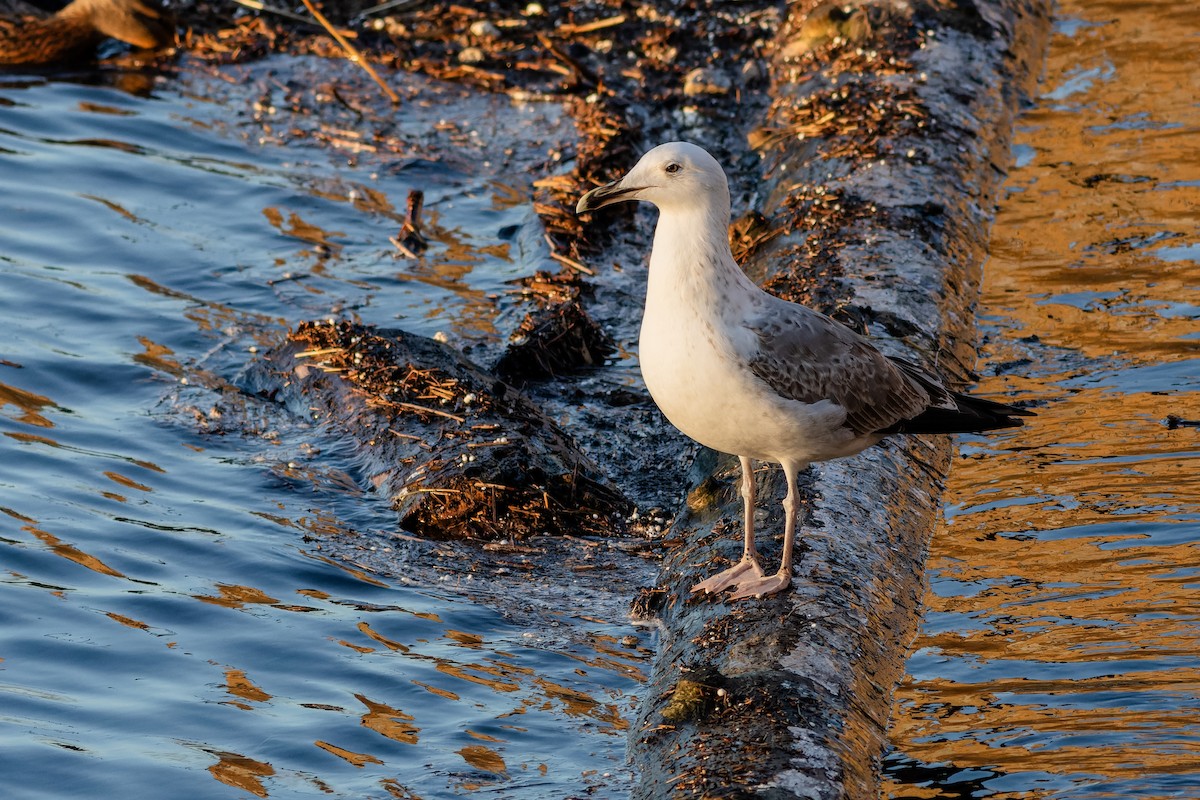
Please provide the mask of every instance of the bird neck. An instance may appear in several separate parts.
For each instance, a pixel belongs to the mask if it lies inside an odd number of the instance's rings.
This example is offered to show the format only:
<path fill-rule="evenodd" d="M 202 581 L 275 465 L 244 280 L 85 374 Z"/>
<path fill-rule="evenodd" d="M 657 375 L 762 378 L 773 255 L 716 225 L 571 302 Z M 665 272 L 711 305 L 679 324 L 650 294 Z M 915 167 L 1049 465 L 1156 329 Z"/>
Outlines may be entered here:
<path fill-rule="evenodd" d="M 752 291 L 756 288 L 732 257 L 728 241 L 729 203 L 718 203 L 662 208 L 656 228 L 648 278 L 648 305 L 658 302 L 676 306 L 680 297 L 688 297 L 692 301 L 717 307 L 726 302 L 731 291 Z"/>

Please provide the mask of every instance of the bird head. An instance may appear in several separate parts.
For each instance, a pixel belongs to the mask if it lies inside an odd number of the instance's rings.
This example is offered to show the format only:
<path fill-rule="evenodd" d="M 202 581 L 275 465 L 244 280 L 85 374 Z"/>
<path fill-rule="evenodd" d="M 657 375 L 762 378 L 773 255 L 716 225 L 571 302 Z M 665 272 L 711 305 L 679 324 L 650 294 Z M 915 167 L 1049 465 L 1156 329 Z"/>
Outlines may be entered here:
<path fill-rule="evenodd" d="M 594 210 L 617 202 L 643 200 L 653 203 L 661 210 L 667 210 L 675 206 L 694 206 L 705 201 L 722 203 L 728 213 L 729 196 L 727 179 L 718 162 L 703 148 L 684 142 L 672 142 L 657 146 L 644 154 L 635 166 L 621 179 L 594 189 L 582 196 L 577 205 L 577 213 Z"/>

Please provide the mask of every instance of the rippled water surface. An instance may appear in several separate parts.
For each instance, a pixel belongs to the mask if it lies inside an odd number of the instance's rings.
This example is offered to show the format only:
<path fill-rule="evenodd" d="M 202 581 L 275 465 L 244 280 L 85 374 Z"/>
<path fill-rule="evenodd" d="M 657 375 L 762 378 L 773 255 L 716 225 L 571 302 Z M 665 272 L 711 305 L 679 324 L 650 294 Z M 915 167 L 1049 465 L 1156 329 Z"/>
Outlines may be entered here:
<path fill-rule="evenodd" d="M 647 653 L 624 628 L 572 607 L 514 621 L 503 599 L 474 600 L 468 581 L 390 578 L 323 553 L 331 541 L 365 542 L 376 561 L 389 547 L 396 516 L 348 482 L 265 420 L 221 419 L 228 378 L 237 365 L 298 320 L 337 313 L 486 345 L 510 279 L 542 266 L 528 242 L 530 176 L 550 168 L 560 121 L 554 109 L 468 95 L 451 87 L 405 86 L 407 106 L 387 140 L 365 141 L 352 127 L 288 116 L 288 74 L 307 71 L 296 83 L 319 84 L 327 69 L 318 62 L 284 60 L 212 75 L 196 71 L 159 85 L 151 97 L 37 77 L 0 79 L 0 698 L 0 794 L 6 798 L 439 797 L 470 794 L 556 799 L 580 793 L 624 794 L 624 732 Z M 420 264 L 395 258 L 391 243 L 412 188 L 424 189 L 431 252 Z M 524 155 L 494 147 L 504 130 L 523 131 Z"/>
<path fill-rule="evenodd" d="M 986 336 L 983 391 L 1043 401 L 1033 426 L 1007 436 L 964 442 L 947 495 L 946 521 L 932 544 L 927 618 L 913 648 L 895 711 L 888 793 L 891 798 L 1200 798 L 1200 427 L 1200 170 L 1200 5 L 1184 0 L 1135 3 L 1063 0 L 1040 95 L 1021 120 L 1016 160 L 993 234 L 982 307 Z"/>

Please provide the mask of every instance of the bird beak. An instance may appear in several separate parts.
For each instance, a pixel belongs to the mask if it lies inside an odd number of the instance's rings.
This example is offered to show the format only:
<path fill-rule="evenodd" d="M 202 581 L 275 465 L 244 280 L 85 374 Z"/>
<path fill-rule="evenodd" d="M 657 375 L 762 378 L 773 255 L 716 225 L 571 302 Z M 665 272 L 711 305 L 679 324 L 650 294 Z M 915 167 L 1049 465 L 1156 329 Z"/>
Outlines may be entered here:
<path fill-rule="evenodd" d="M 636 193 L 640 191 L 642 187 L 627 187 L 622 185 L 623 179 L 596 188 L 583 195 L 578 202 L 576 209 L 577 214 L 598 209 L 614 203 L 636 199 Z"/>

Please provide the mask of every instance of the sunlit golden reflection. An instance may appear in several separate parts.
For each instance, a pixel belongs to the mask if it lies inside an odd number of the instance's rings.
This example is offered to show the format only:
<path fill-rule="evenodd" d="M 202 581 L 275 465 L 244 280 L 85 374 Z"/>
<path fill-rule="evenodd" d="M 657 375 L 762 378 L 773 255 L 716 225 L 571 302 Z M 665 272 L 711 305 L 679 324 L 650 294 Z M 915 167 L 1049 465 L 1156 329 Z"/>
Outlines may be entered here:
<path fill-rule="evenodd" d="M 504 759 L 498 752 L 484 745 L 467 745 L 458 751 L 465 761 L 474 768 L 494 773 L 504 773 L 507 769 Z"/>
<path fill-rule="evenodd" d="M 251 681 L 244 671 L 231 668 L 226 671 L 226 689 L 232 696 L 255 702 L 267 702 L 272 696 Z"/>
<path fill-rule="evenodd" d="M 27 525 L 22 528 L 36 537 L 51 549 L 55 554 L 67 559 L 96 572 L 114 577 L 125 578 L 123 574 L 92 555 L 75 546 L 63 541 L 53 534 L 33 525 Z"/>
<path fill-rule="evenodd" d="M 268 793 L 261 779 L 276 774 L 270 763 L 261 762 L 232 752 L 216 752 L 212 753 L 220 760 L 208 768 L 210 773 L 219 781 L 235 788 L 241 789 L 259 797 L 267 797 Z"/>
<path fill-rule="evenodd" d="M 402 652 L 408 652 L 409 648 L 403 644 L 392 640 L 375 631 L 365 622 L 360 622 L 358 626 L 359 630 L 370 638 L 382 644 L 390 650 Z"/>
<path fill-rule="evenodd" d="M 1200 361 L 1200 157 L 1200 109 L 1195 102 L 1194 62 L 1200 7 L 1191 3 L 1066 0 L 1057 8 L 1060 19 L 1039 101 L 1021 120 L 1017 158 L 993 233 L 980 313 L 997 329 L 983 355 L 991 369 L 979 392 L 1042 401 L 1030 426 L 1008 435 L 964 443 L 946 492 L 946 519 L 932 546 L 926 619 L 893 711 L 897 770 L 886 791 L 893 797 L 1060 797 L 1046 786 L 1102 784 L 1110 796 L 1166 797 L 1174 776 L 1200 771 L 1196 742 L 1200 704 L 1200 439 L 1195 428 L 1169 426 L 1169 417 L 1200 417 L 1197 365 Z"/>
<path fill-rule="evenodd" d="M 328 231 L 312 223 L 305 220 L 295 212 L 289 212 L 285 222 L 282 210 L 272 207 L 263 208 L 263 214 L 271 225 L 279 230 L 282 234 L 335 251 L 340 250 L 342 245 L 334 241 L 332 237 L 344 237 L 345 233 L 338 231 Z"/>
<path fill-rule="evenodd" d="M 175 358 L 171 358 L 174 354 L 173 350 L 167 346 L 155 342 L 144 336 L 139 336 L 138 341 L 144 347 L 144 352 L 133 356 L 133 360 L 156 370 L 177 376 L 184 376 L 185 368 Z"/>
<path fill-rule="evenodd" d="M 416 744 L 418 740 L 419 728 L 411 723 L 414 718 L 410 715 L 382 703 L 373 701 L 360 694 L 354 696 L 369 709 L 362 717 L 362 725 L 388 738 L 408 744 Z"/>
<path fill-rule="evenodd" d="M 219 596 L 203 595 L 195 595 L 196 599 L 212 604 L 234 608 L 240 608 L 248 604 L 277 604 L 278 600 L 255 588 L 246 586 L 218 584 Z"/>
<path fill-rule="evenodd" d="M 319 740 L 313 743 L 318 747 L 340 758 L 357 767 L 364 767 L 367 763 L 384 764 L 382 760 L 370 754 L 364 753 L 359 753 L 342 748 L 324 741 Z"/>
<path fill-rule="evenodd" d="M 148 630 L 150 626 L 146 623 L 136 619 L 113 612 L 108 612 L 107 616 L 117 622 L 128 627 L 140 630 Z"/>
<path fill-rule="evenodd" d="M 54 423 L 41 413 L 44 409 L 53 409 L 58 408 L 50 398 L 12 386 L 0 382 L 0 410 L 10 404 L 23 412 L 15 418 L 17 422 L 46 428 L 53 427 Z"/>

